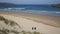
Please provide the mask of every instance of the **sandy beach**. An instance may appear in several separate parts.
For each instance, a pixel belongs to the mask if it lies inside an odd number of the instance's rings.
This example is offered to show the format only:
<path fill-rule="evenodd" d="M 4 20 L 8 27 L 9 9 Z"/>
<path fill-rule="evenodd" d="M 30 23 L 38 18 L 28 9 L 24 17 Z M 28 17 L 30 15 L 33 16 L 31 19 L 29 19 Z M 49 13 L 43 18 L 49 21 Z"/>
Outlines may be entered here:
<path fill-rule="evenodd" d="M 18 30 L 33 31 L 37 31 L 40 32 L 44 34 L 60 34 L 60 16 L 52 16 L 46 15 L 34 14 L 33 14 L 28 13 L 30 14 L 26 13 L 19 12 L 21 13 L 15 12 L 11 12 L 5 11 L 7 12 L 1 11 L 0 12 L 0 16 L 2 16 L 6 18 L 14 21 L 18 23 L 21 27 L 21 29 L 18 28 Z M 36 30 L 32 30 L 32 27 L 36 27 Z"/>

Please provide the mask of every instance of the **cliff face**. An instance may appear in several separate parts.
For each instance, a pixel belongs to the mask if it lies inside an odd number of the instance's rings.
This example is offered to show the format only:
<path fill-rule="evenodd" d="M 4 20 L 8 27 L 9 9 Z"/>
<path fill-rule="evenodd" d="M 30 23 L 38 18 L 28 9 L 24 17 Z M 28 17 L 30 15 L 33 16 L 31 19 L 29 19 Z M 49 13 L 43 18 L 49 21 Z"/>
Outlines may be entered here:
<path fill-rule="evenodd" d="M 54 4 L 51 6 L 58 8 L 60 8 L 60 4 Z"/>
<path fill-rule="evenodd" d="M 1 2 L 0 1 L 0 5 L 15 5 L 13 3 Z"/>

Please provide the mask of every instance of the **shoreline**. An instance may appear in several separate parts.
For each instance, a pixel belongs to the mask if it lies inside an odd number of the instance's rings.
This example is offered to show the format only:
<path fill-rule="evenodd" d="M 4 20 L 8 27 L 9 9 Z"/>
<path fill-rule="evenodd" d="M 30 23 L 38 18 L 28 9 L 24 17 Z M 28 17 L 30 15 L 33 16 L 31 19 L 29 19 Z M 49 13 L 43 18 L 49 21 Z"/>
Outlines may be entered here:
<path fill-rule="evenodd" d="M 13 15 L 19 17 L 17 16 L 21 17 L 20 16 L 24 18 L 26 18 L 32 20 L 36 22 L 40 22 L 44 24 L 56 27 L 59 27 L 60 29 L 60 16 L 51 16 L 47 15 L 35 14 L 25 13 L 21 12 L 21 13 L 16 12 L 12 12 L 11 10 L 11 12 L 7 11 L 3 12 L 5 11 L 0 11 L 0 14 L 4 14 Z"/>
<path fill-rule="evenodd" d="M 43 11 L 35 13 L 34 11 L 34 13 L 29 11 L 26 12 L 26 10 L 0 10 L 0 11 L 4 11 L 8 12 L 6 11 L 10 12 L 14 12 L 21 13 L 19 12 L 23 13 L 32 14 L 43 15 L 54 16 L 60 16 L 60 12 L 59 11 L 55 12 L 57 11 L 50 11 L 52 12 L 48 11 Z"/>

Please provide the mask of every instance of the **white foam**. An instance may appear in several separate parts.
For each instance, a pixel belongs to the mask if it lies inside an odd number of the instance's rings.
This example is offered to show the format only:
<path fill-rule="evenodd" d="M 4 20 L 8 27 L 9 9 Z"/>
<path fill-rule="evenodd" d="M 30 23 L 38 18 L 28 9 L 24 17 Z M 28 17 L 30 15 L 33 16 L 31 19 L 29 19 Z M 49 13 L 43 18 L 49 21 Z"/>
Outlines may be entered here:
<path fill-rule="evenodd" d="M 55 12 L 58 13 L 60 14 L 60 12 Z"/>
<path fill-rule="evenodd" d="M 24 8 L 4 8 L 4 10 L 22 10 L 26 8 Z"/>

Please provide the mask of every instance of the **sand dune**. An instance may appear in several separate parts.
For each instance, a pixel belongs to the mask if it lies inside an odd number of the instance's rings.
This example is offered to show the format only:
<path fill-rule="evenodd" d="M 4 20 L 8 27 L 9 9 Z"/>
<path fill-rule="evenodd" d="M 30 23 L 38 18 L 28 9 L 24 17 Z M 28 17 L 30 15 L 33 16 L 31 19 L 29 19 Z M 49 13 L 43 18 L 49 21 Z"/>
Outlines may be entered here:
<path fill-rule="evenodd" d="M 44 34 L 60 34 L 60 28 L 55 27 L 51 26 L 38 22 L 32 21 L 34 20 L 23 18 L 25 17 L 20 16 L 16 17 L 18 16 L 9 15 L 11 14 L 6 15 L 4 14 L 0 14 L 0 16 L 2 16 L 10 20 L 12 20 L 19 24 L 21 27 L 21 29 L 18 28 L 17 30 L 21 31 L 20 30 L 30 31 L 33 32 L 31 31 L 36 31 L 40 32 Z M 36 27 L 36 30 L 32 30 L 32 27 Z"/>

